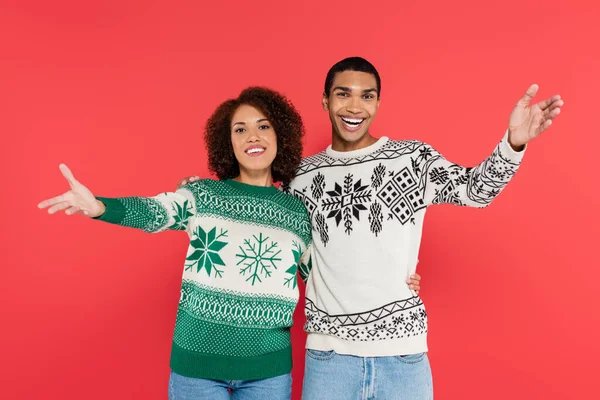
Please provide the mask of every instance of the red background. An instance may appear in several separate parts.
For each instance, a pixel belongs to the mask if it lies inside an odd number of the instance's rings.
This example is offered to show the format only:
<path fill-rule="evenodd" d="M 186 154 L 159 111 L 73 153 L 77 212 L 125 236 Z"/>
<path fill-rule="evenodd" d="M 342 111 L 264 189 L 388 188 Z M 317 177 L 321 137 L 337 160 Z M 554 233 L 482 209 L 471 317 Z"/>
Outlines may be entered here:
<path fill-rule="evenodd" d="M 417 138 L 433 145 L 450 159 L 465 165 L 476 164 L 489 154 L 504 132 L 511 107 L 532 82 L 541 86 L 539 99 L 559 92 L 567 103 L 553 128 L 530 145 L 521 170 L 493 206 L 483 211 L 446 206 L 432 208 L 428 214 L 421 251 L 422 294 L 430 315 L 430 351 L 436 399 L 594 399 L 600 353 L 598 299 L 598 125 L 600 10 L 597 2 L 506 0 L 500 3 L 481 1 L 218 1 L 96 1 L 0 1 L 0 116 L 3 225 L 0 294 L 2 325 L 0 332 L 0 399 L 166 399 L 168 362 L 186 242 L 183 233 L 152 235 L 63 215 L 51 217 L 35 208 L 39 201 L 68 189 L 57 167 L 60 162 L 68 163 L 77 178 L 99 195 L 152 195 L 174 188 L 179 179 L 190 174 L 207 175 L 206 155 L 201 137 L 204 122 L 217 105 L 249 85 L 267 85 L 288 94 L 304 116 L 308 133 L 306 155 L 322 149 L 330 140 L 329 120 L 319 104 L 327 68 L 343 57 L 360 54 L 376 64 L 383 78 L 382 103 L 372 133 L 396 138 Z M 295 348 L 294 399 L 299 399 L 303 367 L 303 314 L 299 306 L 293 331 Z"/>

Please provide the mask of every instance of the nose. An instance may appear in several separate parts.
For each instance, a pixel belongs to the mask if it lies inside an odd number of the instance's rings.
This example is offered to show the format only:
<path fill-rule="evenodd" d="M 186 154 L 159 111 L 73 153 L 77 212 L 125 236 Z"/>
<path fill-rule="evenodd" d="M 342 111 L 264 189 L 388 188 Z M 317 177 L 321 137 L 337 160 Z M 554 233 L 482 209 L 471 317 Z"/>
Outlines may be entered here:
<path fill-rule="evenodd" d="M 260 140 L 258 128 L 253 128 L 249 130 L 249 133 L 247 138 L 247 142 L 251 143 L 256 142 Z"/>
<path fill-rule="evenodd" d="M 361 112 L 361 106 L 360 99 L 354 96 L 352 96 L 347 104 L 346 108 L 348 112 L 353 114 L 357 114 Z"/>

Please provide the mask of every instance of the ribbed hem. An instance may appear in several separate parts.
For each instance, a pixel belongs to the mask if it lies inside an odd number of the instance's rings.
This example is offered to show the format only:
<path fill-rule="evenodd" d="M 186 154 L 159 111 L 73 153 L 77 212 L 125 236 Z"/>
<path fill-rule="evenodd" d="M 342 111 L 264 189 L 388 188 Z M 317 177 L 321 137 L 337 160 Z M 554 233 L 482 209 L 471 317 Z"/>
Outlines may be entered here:
<path fill-rule="evenodd" d="M 172 348 L 170 366 L 173 371 L 180 375 L 195 378 L 222 380 L 243 380 L 264 379 L 282 375 L 290 372 L 292 368 L 292 355 L 291 346 L 279 351 L 255 357 L 236 357 L 205 354 L 189 351 L 173 343 Z"/>
<path fill-rule="evenodd" d="M 230 179 L 222 181 L 228 185 L 243 191 L 255 194 L 262 194 L 271 195 L 279 193 L 279 190 L 273 185 L 265 187 L 266 186 L 260 186 L 252 185 L 240 182 Z"/>
<path fill-rule="evenodd" d="M 519 151 L 515 151 L 510 144 L 508 140 L 508 130 L 507 130 L 501 141 L 499 145 L 500 154 L 504 160 L 512 164 L 520 164 L 527 148 L 527 143 L 523 148 L 523 149 Z"/>
<path fill-rule="evenodd" d="M 110 223 L 116 224 L 120 224 L 124 218 L 126 214 L 126 209 L 120 200 L 113 198 L 96 197 L 96 199 L 100 201 L 105 205 L 106 209 L 104 213 L 100 216 L 95 218 L 95 219 Z"/>
<path fill-rule="evenodd" d="M 307 349 L 326 351 L 332 350 L 339 354 L 351 355 L 365 357 L 395 356 L 402 355 L 416 354 L 428 351 L 427 340 L 427 336 L 423 334 L 405 338 L 359 342 L 347 341 L 331 335 L 316 333 L 309 333 L 306 344 Z"/>

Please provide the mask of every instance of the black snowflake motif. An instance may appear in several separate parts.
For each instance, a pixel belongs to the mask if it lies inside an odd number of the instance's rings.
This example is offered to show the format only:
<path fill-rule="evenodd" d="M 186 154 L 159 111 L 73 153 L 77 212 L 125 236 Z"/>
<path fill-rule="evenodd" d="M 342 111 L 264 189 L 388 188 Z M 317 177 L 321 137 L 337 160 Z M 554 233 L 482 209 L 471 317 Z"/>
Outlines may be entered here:
<path fill-rule="evenodd" d="M 429 158 L 433 156 L 433 152 L 432 148 L 427 146 L 424 146 L 419 149 L 419 153 L 420 153 L 418 158 L 419 158 L 426 161 Z"/>
<path fill-rule="evenodd" d="M 492 165 L 489 169 L 488 172 L 489 176 L 491 176 L 492 178 L 501 179 L 499 180 L 505 179 L 505 172 L 499 170 L 496 165 Z"/>
<path fill-rule="evenodd" d="M 383 178 L 385 177 L 386 167 L 382 164 L 380 163 L 373 171 L 371 178 L 372 183 L 372 187 L 376 190 L 381 186 L 383 182 Z"/>
<path fill-rule="evenodd" d="M 420 310 L 415 312 L 411 312 L 410 317 L 411 321 L 412 321 L 422 330 L 426 328 L 425 317 L 426 319 L 426 314 L 424 310 Z"/>
<path fill-rule="evenodd" d="M 394 326 L 402 325 L 405 323 L 405 319 L 403 315 L 399 315 L 401 316 L 396 316 L 392 318 L 392 322 Z"/>
<path fill-rule="evenodd" d="M 384 331 L 388 329 L 387 324 L 384 322 L 380 323 L 382 324 L 374 324 L 374 329 L 377 331 Z"/>
<path fill-rule="evenodd" d="M 449 174 L 448 171 L 441 167 L 437 167 L 432 169 L 432 170 L 429 174 L 430 181 L 437 184 L 443 184 L 447 182 L 449 178 Z"/>
<path fill-rule="evenodd" d="M 433 157 L 433 148 L 426 146 L 422 146 L 419 150 L 419 155 L 415 158 L 411 158 L 411 166 L 414 172 L 417 176 L 421 175 L 421 169 L 422 163 Z"/>
<path fill-rule="evenodd" d="M 330 211 L 326 218 L 334 218 L 338 227 L 343 218 L 346 233 L 350 234 L 353 229 L 352 226 L 353 221 L 352 216 L 360 221 L 360 211 L 368 210 L 363 203 L 371 202 L 371 190 L 367 190 L 368 185 L 362 185 L 360 179 L 354 183 L 352 174 L 347 174 L 344 179 L 344 185 L 343 189 L 338 183 L 334 183 L 334 190 L 325 192 L 331 197 L 322 200 L 323 211 Z"/>
<path fill-rule="evenodd" d="M 419 321 L 420 321 L 420 317 L 418 312 L 414 311 L 410 311 L 409 316 L 411 322 L 415 323 Z"/>
<path fill-rule="evenodd" d="M 320 200 L 323 195 L 323 194 L 325 187 L 325 179 L 324 175 L 319 172 L 313 179 L 313 181 L 311 187 L 312 197 L 316 200 Z"/>

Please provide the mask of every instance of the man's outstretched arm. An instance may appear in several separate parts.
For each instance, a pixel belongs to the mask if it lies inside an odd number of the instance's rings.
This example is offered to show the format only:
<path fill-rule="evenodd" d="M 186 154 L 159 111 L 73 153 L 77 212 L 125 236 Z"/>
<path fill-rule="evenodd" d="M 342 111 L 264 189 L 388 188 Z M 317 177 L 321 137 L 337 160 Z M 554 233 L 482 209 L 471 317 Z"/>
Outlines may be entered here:
<path fill-rule="evenodd" d="M 532 85 L 521 99 L 516 104 L 509 118 L 509 126 L 506 134 L 490 156 L 477 166 L 473 168 L 467 168 L 453 163 L 447 160 L 439 153 L 426 144 L 419 151 L 419 155 L 413 161 L 413 168 L 420 178 L 420 185 L 424 193 L 424 199 L 427 205 L 446 203 L 465 206 L 480 207 L 486 207 L 496 198 L 512 178 L 519 167 L 527 144 L 549 128 L 554 120 L 559 114 L 564 102 L 558 94 L 536 104 L 531 103 L 538 90 L 538 85 Z"/>

